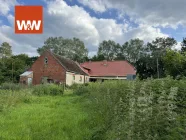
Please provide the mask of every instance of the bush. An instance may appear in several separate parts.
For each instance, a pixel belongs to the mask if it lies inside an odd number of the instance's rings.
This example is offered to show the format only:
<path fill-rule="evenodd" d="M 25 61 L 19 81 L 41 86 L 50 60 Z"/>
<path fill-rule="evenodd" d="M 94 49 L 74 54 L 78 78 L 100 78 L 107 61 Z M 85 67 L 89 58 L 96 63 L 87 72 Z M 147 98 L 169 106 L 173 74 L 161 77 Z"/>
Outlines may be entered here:
<path fill-rule="evenodd" d="M 89 92 L 88 86 L 83 84 L 84 85 L 79 85 L 75 87 L 77 88 L 74 88 L 74 90 L 73 94 L 78 95 L 88 94 Z"/>
<path fill-rule="evenodd" d="M 20 84 L 10 83 L 4 83 L 0 85 L 0 89 L 7 90 L 21 90 L 23 87 L 24 86 Z"/>
<path fill-rule="evenodd" d="M 158 79 L 156 80 L 150 79 L 142 81 L 107 81 L 103 83 L 91 83 L 87 86 L 80 86 L 74 90 L 74 94 L 79 95 L 87 95 L 86 98 L 88 97 L 89 101 L 86 103 L 88 107 L 86 111 L 88 112 L 94 133 L 92 135 L 92 139 L 105 139 L 109 140 L 116 139 L 124 139 L 131 140 L 129 139 L 140 140 L 148 139 L 161 140 L 183 140 L 186 134 L 185 130 L 186 118 L 186 108 L 185 110 L 186 102 L 186 81 L 181 80 L 179 81 L 168 78 L 164 79 Z"/>
<path fill-rule="evenodd" d="M 11 107 L 13 107 L 20 103 L 24 102 L 25 103 L 29 103 L 30 96 L 29 92 L 28 92 L 25 90 L 14 91 L 12 90 L 0 90 L 0 112 L 5 111 Z"/>
<path fill-rule="evenodd" d="M 38 85 L 33 87 L 33 89 L 32 93 L 35 95 L 62 95 L 64 92 L 64 87 L 61 85 L 49 84 L 45 84 L 43 85 Z"/>

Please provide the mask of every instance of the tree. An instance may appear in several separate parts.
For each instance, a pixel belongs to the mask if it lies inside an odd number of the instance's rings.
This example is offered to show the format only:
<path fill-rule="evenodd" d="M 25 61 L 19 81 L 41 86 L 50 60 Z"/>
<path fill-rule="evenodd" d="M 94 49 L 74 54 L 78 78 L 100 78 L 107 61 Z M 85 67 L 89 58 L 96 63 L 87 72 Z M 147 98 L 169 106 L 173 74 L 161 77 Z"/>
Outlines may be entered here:
<path fill-rule="evenodd" d="M 4 58 L 2 57 L 8 57 L 12 56 L 12 49 L 11 48 L 13 47 L 8 44 L 10 43 L 4 42 L 1 44 L 0 51 L 0 57 Z"/>
<path fill-rule="evenodd" d="M 158 77 L 157 66 L 157 62 L 155 58 L 150 56 L 151 55 L 147 56 L 146 56 L 139 59 L 136 63 L 137 74 L 138 74 L 140 79 L 142 80 L 143 79 L 152 78 L 156 78 Z M 163 74 L 165 73 L 160 71 L 161 69 L 162 71 L 162 65 L 163 67 L 162 63 L 163 63 L 160 59 L 159 64 L 159 69 L 160 75 L 161 77 L 165 76 Z"/>
<path fill-rule="evenodd" d="M 181 47 L 181 52 L 183 55 L 186 51 L 186 38 L 183 38 L 183 40 L 181 44 L 182 48 Z"/>
<path fill-rule="evenodd" d="M 169 49 L 170 49 L 177 44 L 176 40 L 174 38 L 170 38 L 169 37 L 165 38 L 157 38 L 151 42 L 149 43 L 147 43 L 146 47 L 142 56 L 137 62 L 136 60 L 136 65 L 135 65 L 137 70 L 138 76 L 139 74 L 140 79 L 145 79 L 149 77 L 157 78 L 161 78 L 165 77 L 165 72 L 166 66 L 165 66 L 163 58 L 166 54 L 166 50 Z"/>
<path fill-rule="evenodd" d="M 120 46 L 121 48 L 120 44 L 113 42 L 115 41 L 107 40 L 109 41 L 104 41 L 101 43 L 99 45 L 97 56 L 105 56 L 103 57 L 107 60 L 112 60 L 116 59 L 120 50 Z"/>
<path fill-rule="evenodd" d="M 166 74 L 175 77 L 173 78 L 180 77 L 186 76 L 186 58 L 185 54 L 177 52 L 178 51 L 174 51 L 169 49 L 164 57 L 163 60 L 165 66 Z"/>
<path fill-rule="evenodd" d="M 137 39 L 131 39 L 131 40 L 123 44 L 120 49 L 118 56 L 118 58 L 125 59 L 129 61 L 130 63 L 135 64 L 136 62 L 137 61 L 144 55 L 145 51 L 145 46 L 143 40 Z"/>
<path fill-rule="evenodd" d="M 94 55 L 91 59 L 91 61 L 101 61 L 105 60 L 105 59 L 104 55 Z"/>
<path fill-rule="evenodd" d="M 36 57 L 31 57 L 31 58 L 24 54 L 19 54 L 21 55 L 16 55 L 9 57 L 7 57 L 3 58 L 3 62 L 1 58 L 0 60 L 0 84 L 4 82 L 19 82 L 20 74 L 21 74 L 25 71 L 28 70 L 33 63 L 33 61 L 35 58 Z"/>
<path fill-rule="evenodd" d="M 177 43 L 177 41 L 173 38 L 168 37 L 166 38 L 158 38 L 160 37 L 156 38 L 156 39 L 151 42 L 153 43 L 148 43 L 148 46 L 151 52 L 151 55 L 155 57 L 163 57 L 161 56 L 165 55 L 167 49 L 170 49 L 174 47 Z"/>
<path fill-rule="evenodd" d="M 50 50 L 54 52 L 54 53 L 67 58 L 71 59 L 75 61 L 82 62 L 86 60 L 88 55 L 88 51 L 85 47 L 84 43 L 80 40 L 77 38 L 69 39 L 65 39 L 62 37 L 50 37 L 44 42 L 44 46 L 40 48 L 37 50 L 39 54 L 42 54 L 44 50 Z"/>

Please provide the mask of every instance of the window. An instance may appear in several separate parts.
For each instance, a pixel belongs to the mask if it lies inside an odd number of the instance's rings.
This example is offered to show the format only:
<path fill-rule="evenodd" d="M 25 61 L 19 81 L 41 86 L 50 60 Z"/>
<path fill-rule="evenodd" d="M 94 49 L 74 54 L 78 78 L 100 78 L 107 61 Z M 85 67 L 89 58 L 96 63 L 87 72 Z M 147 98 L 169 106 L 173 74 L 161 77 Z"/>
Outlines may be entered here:
<path fill-rule="evenodd" d="M 75 75 L 73 75 L 73 80 L 75 80 Z"/>
<path fill-rule="evenodd" d="M 82 76 L 80 76 L 80 81 L 82 81 Z"/>
<path fill-rule="evenodd" d="M 46 64 L 48 64 L 48 59 L 49 58 L 45 57 L 44 62 Z"/>

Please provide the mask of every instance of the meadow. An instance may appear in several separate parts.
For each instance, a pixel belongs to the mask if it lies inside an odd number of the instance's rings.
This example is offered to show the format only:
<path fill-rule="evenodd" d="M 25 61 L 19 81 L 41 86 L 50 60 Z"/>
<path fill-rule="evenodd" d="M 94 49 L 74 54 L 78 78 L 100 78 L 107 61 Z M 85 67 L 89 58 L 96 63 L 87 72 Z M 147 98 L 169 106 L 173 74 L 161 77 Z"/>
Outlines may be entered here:
<path fill-rule="evenodd" d="M 14 87 L 2 86 L 0 92 L 0 139 L 11 140 L 20 140 L 24 139 L 33 140 L 62 140 L 128 140 L 182 140 L 186 139 L 186 80 L 174 80 L 169 78 L 155 80 L 151 79 L 141 81 L 137 80 L 133 81 L 109 81 L 102 83 L 91 83 L 84 85 L 74 85 L 65 89 L 55 85 L 48 85 L 26 88 L 18 88 L 19 86 Z"/>

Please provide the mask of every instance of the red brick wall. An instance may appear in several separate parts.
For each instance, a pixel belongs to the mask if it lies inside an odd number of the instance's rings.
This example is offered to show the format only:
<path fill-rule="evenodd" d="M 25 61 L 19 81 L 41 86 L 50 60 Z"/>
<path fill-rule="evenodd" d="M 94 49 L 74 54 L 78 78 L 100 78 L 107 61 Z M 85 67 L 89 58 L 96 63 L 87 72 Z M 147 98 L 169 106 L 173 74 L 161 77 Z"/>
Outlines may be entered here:
<path fill-rule="evenodd" d="M 46 52 L 37 59 L 32 66 L 30 70 L 33 71 L 33 83 L 34 85 L 41 84 L 42 82 L 42 77 L 49 77 L 47 78 L 52 79 L 57 82 L 61 82 L 65 83 L 66 79 L 66 71 L 58 62 L 52 55 L 51 53 L 46 51 Z M 48 59 L 48 64 L 45 64 L 44 62 L 46 56 Z"/>

